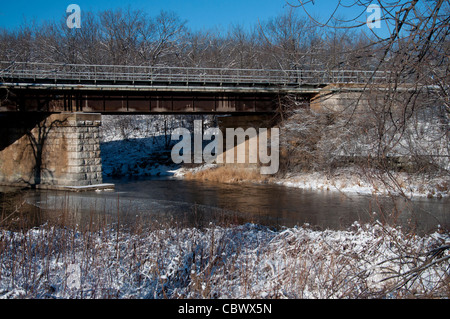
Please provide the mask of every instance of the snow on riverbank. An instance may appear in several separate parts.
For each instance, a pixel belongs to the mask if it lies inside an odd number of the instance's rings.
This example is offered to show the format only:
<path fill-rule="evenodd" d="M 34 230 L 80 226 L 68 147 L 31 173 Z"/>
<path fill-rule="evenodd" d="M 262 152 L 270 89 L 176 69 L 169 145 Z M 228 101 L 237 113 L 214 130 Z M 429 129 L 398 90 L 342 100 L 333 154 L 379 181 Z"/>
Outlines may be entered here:
<path fill-rule="evenodd" d="M 156 116 L 140 116 L 126 117 L 104 116 L 103 120 L 101 149 L 103 170 L 104 175 L 108 177 L 174 176 L 180 178 L 184 178 L 188 172 L 191 177 L 195 173 L 215 169 L 218 165 L 205 165 L 189 168 L 174 164 L 171 159 L 170 148 L 166 146 L 170 141 L 170 136 L 164 136 L 171 130 L 168 128 L 190 127 L 194 118 Z M 401 190 L 407 197 L 450 197 L 450 176 L 444 176 L 431 178 L 425 174 L 415 176 L 410 174 L 392 172 L 395 183 L 387 176 L 380 176 L 370 179 L 355 168 L 337 169 L 332 175 L 325 172 L 292 173 L 282 177 L 265 177 L 259 180 L 253 180 L 249 182 L 267 182 L 286 186 L 316 190 L 322 190 L 337 191 L 345 193 L 376 194 L 383 195 L 390 194 L 399 195 Z M 392 186 L 387 188 L 383 180 Z"/>
<path fill-rule="evenodd" d="M 316 231 L 307 227 L 291 228 L 278 231 L 252 224 L 225 227 L 213 226 L 204 229 L 171 227 L 150 230 L 146 229 L 133 233 L 118 232 L 114 229 L 80 233 L 72 230 L 44 226 L 21 233 L 0 231 L 0 298 L 217 298 L 285 298 L 289 299 L 306 298 L 359 298 L 382 297 L 395 298 L 418 297 L 448 297 L 449 235 L 436 233 L 422 237 L 403 234 L 401 229 L 384 226 L 380 224 L 362 225 L 355 223 L 350 229 L 343 231 Z"/>
<path fill-rule="evenodd" d="M 337 191 L 342 193 L 370 195 L 370 194 L 383 195 L 400 195 L 402 191 L 404 195 L 410 198 L 419 197 L 439 198 L 450 197 L 450 177 L 438 177 L 432 178 L 423 175 L 417 176 L 401 173 L 391 173 L 396 182 L 386 176 L 379 176 L 369 179 L 355 168 L 348 168 L 335 171 L 332 175 L 324 172 L 289 173 L 282 177 L 276 177 L 266 176 L 261 179 L 255 180 L 249 180 L 246 182 L 260 183 L 260 182 L 277 184 L 289 187 L 293 187 L 311 190 L 328 191 Z M 220 166 L 208 164 L 192 168 L 181 168 L 173 171 L 175 177 L 182 178 L 188 175 L 192 178 L 196 178 L 195 174 L 217 169 Z M 385 183 L 381 182 L 381 178 L 385 178 Z M 389 182 L 390 187 L 386 186 Z M 221 171 L 222 176 L 225 173 Z"/>
<path fill-rule="evenodd" d="M 345 193 L 367 194 L 388 195 L 386 194 L 398 195 L 402 192 L 409 198 L 418 197 L 441 198 L 450 196 L 450 177 L 440 177 L 430 178 L 423 175 L 418 176 L 402 173 L 391 172 L 393 179 L 391 179 L 387 176 L 378 176 L 370 179 L 360 173 L 355 169 L 344 169 L 336 171 L 332 176 L 321 172 L 291 174 L 281 179 L 275 179 L 275 183 L 286 186 L 317 190 L 324 190 L 337 191 Z M 385 183 L 381 182 L 383 178 Z"/>

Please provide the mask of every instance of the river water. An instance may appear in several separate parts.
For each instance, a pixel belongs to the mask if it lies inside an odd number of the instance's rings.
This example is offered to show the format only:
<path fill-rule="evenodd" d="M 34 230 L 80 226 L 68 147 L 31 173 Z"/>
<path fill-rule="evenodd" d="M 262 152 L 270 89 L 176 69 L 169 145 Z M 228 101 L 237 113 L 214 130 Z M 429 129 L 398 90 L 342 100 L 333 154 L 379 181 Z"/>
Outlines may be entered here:
<path fill-rule="evenodd" d="M 105 181 L 116 185 L 114 191 L 76 193 L 32 190 L 19 192 L 15 203 L 8 206 L 26 205 L 31 211 L 33 225 L 38 225 L 51 220 L 62 220 L 66 224 L 74 223 L 78 225 L 109 223 L 119 223 L 123 225 L 154 223 L 199 227 L 214 223 L 244 223 L 251 222 L 276 227 L 287 227 L 300 226 L 306 223 L 317 229 L 345 229 L 356 221 L 363 223 L 378 220 L 399 225 L 408 229 L 412 228 L 419 233 L 434 231 L 439 226 L 449 229 L 450 225 L 450 199 L 420 199 L 409 201 L 400 198 L 395 200 L 387 197 L 375 197 L 364 195 L 345 195 L 338 192 L 305 190 L 276 185 L 260 184 L 223 184 L 167 178 L 141 178 L 139 179 L 118 179 Z M 8 216 L 4 209 L 3 218 Z"/>

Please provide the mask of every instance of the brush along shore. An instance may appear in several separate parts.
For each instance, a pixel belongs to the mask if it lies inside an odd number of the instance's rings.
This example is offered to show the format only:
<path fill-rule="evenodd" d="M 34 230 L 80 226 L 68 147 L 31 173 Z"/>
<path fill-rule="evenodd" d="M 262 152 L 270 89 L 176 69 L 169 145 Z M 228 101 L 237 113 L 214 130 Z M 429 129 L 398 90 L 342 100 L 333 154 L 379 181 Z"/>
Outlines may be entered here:
<path fill-rule="evenodd" d="M 420 197 L 437 198 L 446 198 L 450 196 L 450 180 L 448 176 L 438 176 L 432 177 L 423 175 L 417 175 L 400 172 L 382 172 L 374 170 L 370 172 L 364 171 L 357 168 L 346 168 L 336 169 L 332 173 L 322 172 L 306 172 L 288 173 L 280 175 L 261 175 L 258 170 L 248 166 L 228 165 L 216 165 L 211 164 L 190 168 L 181 168 L 172 171 L 177 178 L 225 183 L 269 183 L 292 187 L 314 190 L 336 191 L 344 193 L 404 196 L 408 198 Z"/>
<path fill-rule="evenodd" d="M 449 298 L 449 286 L 450 236 L 442 230 L 423 236 L 403 232 L 401 228 L 389 227 L 376 222 L 362 225 L 355 223 L 347 230 L 315 230 L 307 226 L 276 230 L 253 224 L 223 227 L 211 225 L 203 228 L 180 228 L 175 225 L 145 229 L 141 227 L 126 231 L 113 226 L 84 231 L 47 225 L 25 231 L 0 230 L 0 298 L 134 298 L 192 298 L 201 299 L 224 298 L 283 298 L 287 299 L 374 298 Z"/>

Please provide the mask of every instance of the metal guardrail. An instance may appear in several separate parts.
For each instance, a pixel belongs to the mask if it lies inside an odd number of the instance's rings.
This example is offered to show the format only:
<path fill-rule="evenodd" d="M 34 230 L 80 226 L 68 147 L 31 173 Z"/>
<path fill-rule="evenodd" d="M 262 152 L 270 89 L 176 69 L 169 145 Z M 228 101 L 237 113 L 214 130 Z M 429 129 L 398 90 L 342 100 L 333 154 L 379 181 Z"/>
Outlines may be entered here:
<path fill-rule="evenodd" d="M 156 82 L 173 83 L 183 83 L 189 86 L 189 83 L 242 84 L 267 85 L 279 85 L 308 84 L 312 85 L 323 84 L 350 83 L 365 83 L 370 79 L 373 83 L 385 81 L 388 75 L 388 71 L 336 70 L 327 71 L 295 70 L 249 69 L 207 68 L 148 66 L 102 65 L 69 64 L 57 63 L 21 62 L 12 62 L 0 61 L 0 79 L 47 80 L 64 80 L 87 81 L 119 81 L 152 83 Z"/>

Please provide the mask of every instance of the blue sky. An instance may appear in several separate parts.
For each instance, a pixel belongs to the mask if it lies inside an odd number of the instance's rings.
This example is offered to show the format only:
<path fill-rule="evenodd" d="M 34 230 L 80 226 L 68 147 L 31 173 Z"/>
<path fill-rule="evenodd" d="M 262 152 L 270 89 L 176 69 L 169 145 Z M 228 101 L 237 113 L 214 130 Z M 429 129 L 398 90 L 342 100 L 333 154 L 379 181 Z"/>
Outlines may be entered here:
<path fill-rule="evenodd" d="M 216 26 L 228 27 L 230 23 L 241 24 L 248 26 L 254 24 L 260 18 L 264 20 L 268 17 L 274 16 L 283 11 L 285 4 L 285 0 L 186 0 L 182 1 L 178 0 L 136 0 L 132 1 L 126 0 L 76 0 L 62 1 L 38 0 L 34 1 L 14 0 L 0 0 L 2 3 L 0 7 L 0 27 L 12 29 L 21 24 L 26 19 L 31 21 L 34 17 L 37 21 L 58 19 L 67 15 L 65 12 L 68 5 L 73 3 L 79 5 L 82 11 L 96 11 L 121 7 L 125 8 L 130 5 L 132 8 L 143 9 L 151 15 L 155 15 L 163 10 L 176 12 L 181 18 L 188 21 L 188 26 L 194 29 L 209 28 Z"/>
<path fill-rule="evenodd" d="M 34 19 L 38 21 L 60 19 L 68 15 L 65 12 L 68 5 L 73 3 L 79 5 L 82 11 L 96 11 L 130 6 L 137 9 L 143 9 L 151 15 L 155 15 L 163 10 L 176 12 L 182 19 L 187 20 L 189 27 L 194 30 L 207 29 L 217 27 L 226 28 L 232 24 L 240 24 L 246 27 L 254 26 L 260 20 L 264 21 L 283 12 L 287 6 L 285 0 L 163 0 L 96 0 L 71 0 L 67 1 L 61 0 L 37 0 L 33 1 L 25 0 L 0 0 L 2 3 L 0 7 L 0 27 L 14 29 L 25 21 L 30 21 Z M 316 0 L 312 12 L 317 15 L 325 15 L 332 10 L 336 2 L 328 0 Z M 293 4 L 296 0 L 291 0 Z M 298 9 L 302 14 L 302 10 Z"/>

